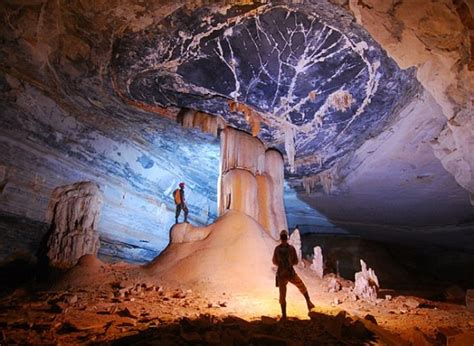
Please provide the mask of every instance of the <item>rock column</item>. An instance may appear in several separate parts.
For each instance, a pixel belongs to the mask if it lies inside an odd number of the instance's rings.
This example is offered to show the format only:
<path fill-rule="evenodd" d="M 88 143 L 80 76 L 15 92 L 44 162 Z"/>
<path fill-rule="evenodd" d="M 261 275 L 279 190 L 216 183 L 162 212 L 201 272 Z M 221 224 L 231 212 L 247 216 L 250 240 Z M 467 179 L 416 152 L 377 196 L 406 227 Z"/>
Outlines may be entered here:
<path fill-rule="evenodd" d="M 283 229 L 287 229 L 286 215 L 283 200 L 284 166 L 283 156 L 277 151 L 271 149 L 266 151 L 261 141 L 247 133 L 228 127 L 221 134 L 221 168 L 218 186 L 218 201 L 219 215 L 223 215 L 226 210 L 237 210 L 243 212 L 257 220 L 273 238 L 278 239 L 279 232 Z"/>
<path fill-rule="evenodd" d="M 48 208 L 47 220 L 51 224 L 51 233 L 47 242 L 47 255 L 50 267 L 66 269 L 74 266 L 82 256 L 88 254 L 97 255 L 100 246 L 99 237 L 97 230 L 103 199 L 102 194 L 97 185 L 91 182 L 80 182 L 75 184 L 58 187 L 54 190 Z"/>

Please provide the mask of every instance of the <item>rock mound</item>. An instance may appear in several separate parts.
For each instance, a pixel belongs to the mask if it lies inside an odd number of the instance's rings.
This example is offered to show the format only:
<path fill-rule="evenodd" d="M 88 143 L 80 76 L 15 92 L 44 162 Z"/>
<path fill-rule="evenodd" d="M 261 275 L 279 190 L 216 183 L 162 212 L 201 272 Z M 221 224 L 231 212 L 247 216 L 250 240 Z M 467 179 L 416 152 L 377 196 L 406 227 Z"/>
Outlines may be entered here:
<path fill-rule="evenodd" d="M 148 273 L 161 281 L 192 285 L 201 285 L 211 287 L 216 287 L 235 292 L 267 290 L 274 286 L 274 275 L 271 262 L 274 248 L 277 244 L 254 219 L 238 211 L 228 211 L 213 224 L 206 227 L 194 227 L 188 224 L 179 224 L 174 226 L 171 231 L 171 240 L 169 245 L 147 268 Z"/>

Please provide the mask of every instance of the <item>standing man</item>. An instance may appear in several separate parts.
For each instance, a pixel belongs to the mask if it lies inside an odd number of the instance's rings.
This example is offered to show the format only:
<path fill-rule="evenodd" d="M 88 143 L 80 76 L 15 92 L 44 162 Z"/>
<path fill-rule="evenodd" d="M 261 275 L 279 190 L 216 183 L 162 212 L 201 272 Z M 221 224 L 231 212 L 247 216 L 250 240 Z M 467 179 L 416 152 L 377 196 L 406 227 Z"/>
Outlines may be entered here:
<path fill-rule="evenodd" d="M 288 233 L 285 229 L 280 232 L 281 244 L 275 248 L 273 258 L 273 264 L 278 267 L 276 277 L 276 286 L 279 287 L 279 301 L 281 306 L 282 316 L 282 320 L 286 320 L 286 294 L 288 281 L 296 286 L 303 295 L 306 301 L 308 311 L 315 307 L 314 306 L 310 299 L 306 286 L 292 267 L 298 263 L 298 259 L 296 251 L 294 247 L 288 243 Z"/>
<path fill-rule="evenodd" d="M 185 202 L 185 195 L 184 190 L 185 184 L 186 183 L 183 182 L 179 183 L 179 189 L 176 189 L 173 193 L 174 198 L 176 206 L 175 222 L 177 225 L 179 216 L 182 209 L 184 212 L 184 222 L 188 222 L 187 219 L 188 213 L 188 209 Z"/>

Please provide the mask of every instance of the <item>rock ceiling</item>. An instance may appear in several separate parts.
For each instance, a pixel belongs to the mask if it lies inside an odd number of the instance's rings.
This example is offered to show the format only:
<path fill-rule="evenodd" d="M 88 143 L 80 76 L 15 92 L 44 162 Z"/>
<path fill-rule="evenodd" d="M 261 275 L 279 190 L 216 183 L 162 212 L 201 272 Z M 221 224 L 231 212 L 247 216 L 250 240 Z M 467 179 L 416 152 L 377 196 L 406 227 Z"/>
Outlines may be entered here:
<path fill-rule="evenodd" d="M 113 54 L 114 76 L 119 92 L 136 101 L 154 106 L 175 106 L 191 108 L 222 116 L 233 126 L 250 131 L 251 121 L 232 106 L 242 104 L 252 109 L 251 117 L 256 117 L 261 126 L 259 136 L 270 146 L 275 146 L 286 151 L 291 171 L 295 171 L 295 157 L 298 162 L 298 175 L 320 172 L 332 166 L 336 160 L 360 146 L 366 139 L 377 135 L 396 117 L 397 113 L 420 88 L 411 71 L 402 71 L 369 36 L 364 30 L 350 20 L 347 14 L 333 7 L 253 5 L 247 6 L 204 7 L 194 10 L 180 9 L 160 22 L 141 31 L 128 34 L 115 43 Z"/>

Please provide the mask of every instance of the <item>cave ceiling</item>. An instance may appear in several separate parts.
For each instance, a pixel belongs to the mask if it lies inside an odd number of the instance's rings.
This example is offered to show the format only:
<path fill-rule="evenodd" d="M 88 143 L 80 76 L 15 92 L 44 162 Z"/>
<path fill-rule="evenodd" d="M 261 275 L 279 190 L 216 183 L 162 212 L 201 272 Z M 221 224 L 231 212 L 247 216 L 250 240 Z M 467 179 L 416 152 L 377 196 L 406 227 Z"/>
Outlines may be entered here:
<path fill-rule="evenodd" d="M 400 70 L 370 36 L 340 9 L 330 6 L 270 5 L 256 4 L 245 6 L 214 6 L 191 9 L 182 7 L 156 24 L 141 31 L 127 33 L 114 43 L 112 70 L 116 92 L 132 101 L 151 106 L 177 106 L 203 111 L 223 117 L 231 126 L 251 132 L 256 121 L 259 125 L 258 136 L 270 147 L 276 147 L 287 154 L 289 164 L 287 176 L 299 176 L 318 173 L 331 167 L 340 158 L 360 147 L 367 139 L 377 136 L 391 123 L 401 108 L 407 104 L 421 88 L 410 70 Z"/>

